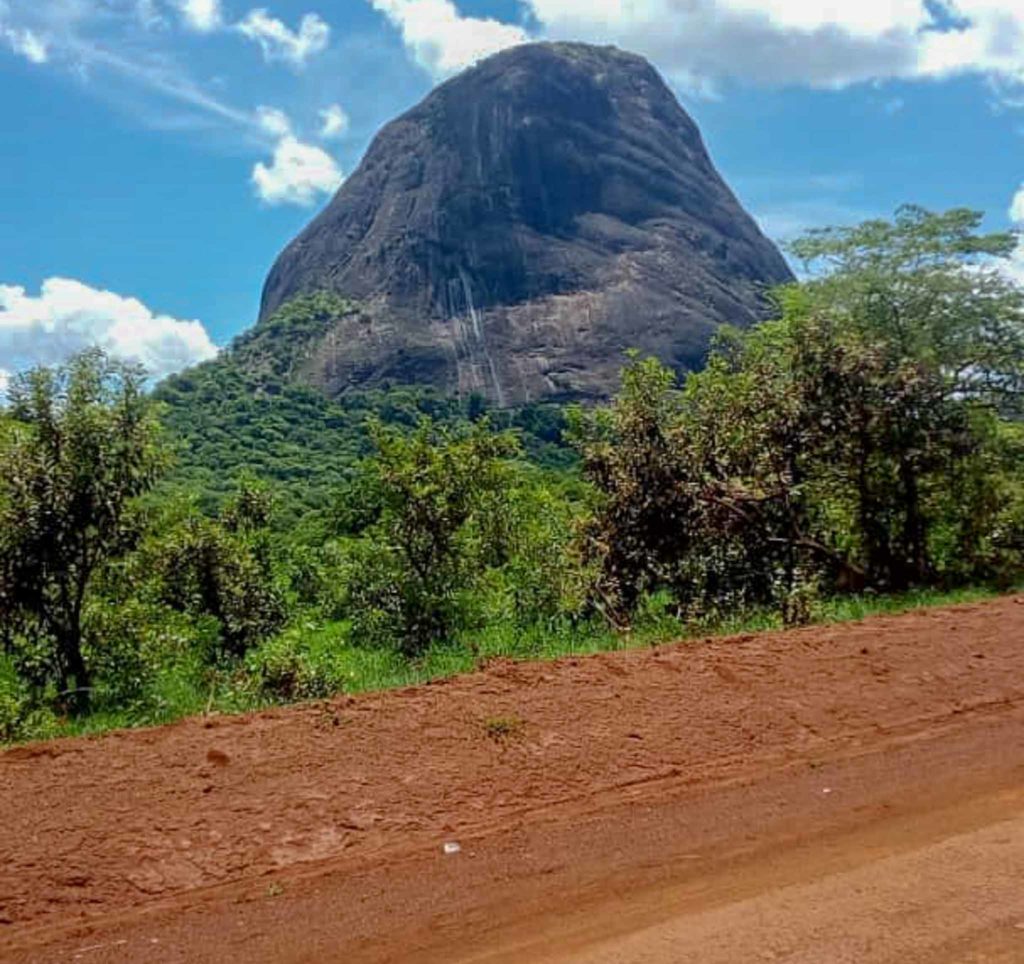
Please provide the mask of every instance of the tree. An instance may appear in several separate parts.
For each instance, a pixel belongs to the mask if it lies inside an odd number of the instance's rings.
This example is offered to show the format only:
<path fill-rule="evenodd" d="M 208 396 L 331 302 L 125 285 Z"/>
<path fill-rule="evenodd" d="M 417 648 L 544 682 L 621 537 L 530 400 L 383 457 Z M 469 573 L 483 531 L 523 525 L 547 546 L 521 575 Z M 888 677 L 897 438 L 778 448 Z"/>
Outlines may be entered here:
<path fill-rule="evenodd" d="M 807 261 L 810 279 L 777 292 L 779 317 L 748 331 L 722 331 L 702 372 L 689 374 L 680 392 L 670 371 L 654 360 L 634 361 L 625 369 L 620 395 L 606 409 L 575 415 L 573 435 L 597 498 L 582 531 L 585 558 L 601 568 L 594 599 L 618 622 L 625 622 L 647 592 L 668 588 L 683 611 L 778 604 L 787 618 L 800 618 L 805 589 L 822 583 L 838 589 L 891 589 L 984 575 L 1013 557 L 1018 515 L 1004 510 L 1000 493 L 1017 491 L 1001 474 L 1021 475 L 999 421 L 1024 406 L 1024 295 L 998 268 L 1015 243 L 1013 235 L 979 235 L 980 216 L 964 210 L 937 214 L 904 207 L 892 221 L 814 232 L 793 247 Z"/>
<path fill-rule="evenodd" d="M 999 261 L 1011 253 L 1017 241 L 1013 234 L 978 234 L 981 214 L 960 209 L 938 214 L 904 206 L 892 222 L 872 221 L 855 227 L 814 231 L 792 247 L 814 273 L 809 283 L 782 296 L 809 419 L 832 426 L 822 455 L 852 486 L 856 496 L 855 518 L 869 582 L 897 590 L 931 578 L 929 533 L 935 521 L 928 508 L 934 494 L 979 453 L 976 411 L 1019 414 L 1024 404 L 1024 293 L 999 270 Z"/>
<path fill-rule="evenodd" d="M 621 392 L 609 407 L 590 411 L 577 408 L 570 412 L 569 438 L 581 455 L 584 477 L 596 488 L 596 504 L 580 530 L 583 562 L 600 567 L 600 574 L 595 589 L 595 603 L 613 623 L 626 624 L 644 594 L 675 579 L 680 558 L 689 551 L 699 510 L 686 459 L 684 440 L 681 434 L 682 401 L 673 372 L 653 358 L 641 359 L 634 353 L 622 374 Z"/>
<path fill-rule="evenodd" d="M 460 607 L 499 547 L 503 509 L 503 493 L 510 477 L 507 460 L 518 453 L 518 444 L 510 434 L 494 434 L 485 420 L 449 430 L 425 418 L 411 434 L 373 422 L 371 432 L 376 451 L 364 468 L 369 478 L 360 491 L 373 495 L 377 505 L 363 519 L 376 519 L 361 531 L 362 538 L 352 552 L 351 608 L 356 638 L 396 637 L 400 649 L 409 656 L 420 653 L 431 643 L 448 639 L 460 624 Z"/>
<path fill-rule="evenodd" d="M 71 709 L 83 712 L 90 703 L 91 674 L 83 649 L 83 615 L 92 580 L 102 566 L 132 545 L 138 533 L 132 501 L 152 487 L 166 463 L 156 419 L 144 392 L 143 370 L 112 360 L 99 350 L 90 350 L 58 368 L 37 368 L 12 380 L 8 425 L 0 446 L 0 641 L 30 682 L 41 688 L 52 683 Z"/>
<path fill-rule="evenodd" d="M 696 584 L 689 589 L 689 595 L 704 606 L 780 605 L 786 618 L 797 621 L 804 616 L 790 606 L 824 566 L 838 562 L 835 554 L 819 539 L 813 528 L 814 458 L 828 426 L 807 417 L 800 378 L 793 364 L 793 344 L 786 324 L 771 320 L 748 332 L 725 328 L 718 334 L 704 371 L 690 375 L 685 384 L 682 432 L 687 440 L 687 463 L 699 483 L 702 534 L 698 557 L 688 566 Z"/>
<path fill-rule="evenodd" d="M 804 423 L 786 359 L 784 331 L 766 325 L 753 336 L 723 332 L 704 372 L 689 376 L 682 391 L 676 387 L 673 373 L 654 359 L 634 360 L 624 369 L 620 394 L 606 410 L 573 413 L 573 437 L 581 452 L 585 476 L 596 487 L 596 500 L 581 530 L 584 561 L 599 566 L 600 574 L 594 589 L 595 602 L 617 624 L 626 624 L 646 593 L 669 589 L 682 612 L 697 612 L 787 601 L 803 575 L 809 555 L 823 551 L 810 535 L 804 502 L 803 465 L 811 428 Z"/>
<path fill-rule="evenodd" d="M 1015 232 L 979 234 L 983 214 L 963 208 L 937 213 L 910 205 L 899 208 L 892 221 L 872 220 L 853 227 L 813 230 L 790 246 L 794 255 L 803 261 L 811 277 L 802 287 L 803 314 L 826 314 L 836 324 L 874 346 L 892 365 L 911 362 L 942 378 L 945 396 L 978 401 L 1019 415 L 1024 404 L 1024 292 L 1001 267 L 1019 243 Z"/>

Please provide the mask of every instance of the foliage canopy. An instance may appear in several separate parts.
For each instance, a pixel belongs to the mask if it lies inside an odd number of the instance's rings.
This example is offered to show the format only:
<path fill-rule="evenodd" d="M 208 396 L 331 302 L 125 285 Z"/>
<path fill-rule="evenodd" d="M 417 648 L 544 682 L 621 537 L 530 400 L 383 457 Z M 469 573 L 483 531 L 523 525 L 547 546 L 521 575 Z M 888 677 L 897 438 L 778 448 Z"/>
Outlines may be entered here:
<path fill-rule="evenodd" d="M 628 357 L 617 398 L 591 409 L 532 406 L 518 412 L 487 412 L 480 399 L 451 399 L 407 388 L 329 399 L 301 385 L 315 343 L 338 315 L 356 309 L 330 294 L 300 298 L 235 342 L 217 360 L 166 380 L 149 400 L 141 373 L 90 351 L 65 367 L 21 375 L 0 422 L 0 738 L 39 731 L 38 714 L 88 709 L 152 722 L 181 707 L 260 705 L 264 701 L 323 696 L 372 678 L 418 678 L 481 653 L 481 639 L 503 638 L 502 652 L 529 653 L 658 628 L 665 635 L 755 612 L 796 624 L 814 616 L 824 597 L 1016 582 L 1024 570 L 1024 296 L 998 267 L 1016 242 L 1012 235 L 981 233 L 981 216 L 963 209 L 936 214 L 907 206 L 892 220 L 814 232 L 792 246 L 808 277 L 776 293 L 777 317 L 750 330 L 722 329 L 702 371 L 681 377 L 653 358 Z M 178 463 L 167 473 L 166 435 L 176 444 Z"/>
<path fill-rule="evenodd" d="M 139 535 L 141 519 L 134 513 L 132 500 L 152 487 L 165 464 L 158 426 L 143 392 L 143 376 L 139 369 L 110 360 L 99 351 L 87 351 L 62 368 L 33 370 L 16 378 L 11 388 L 9 417 L 0 442 L 0 642 L 25 676 L 38 691 L 55 684 L 60 697 L 80 709 L 88 706 L 92 678 L 83 650 L 83 622 L 89 589 L 98 570 L 110 559 L 131 547 Z"/>

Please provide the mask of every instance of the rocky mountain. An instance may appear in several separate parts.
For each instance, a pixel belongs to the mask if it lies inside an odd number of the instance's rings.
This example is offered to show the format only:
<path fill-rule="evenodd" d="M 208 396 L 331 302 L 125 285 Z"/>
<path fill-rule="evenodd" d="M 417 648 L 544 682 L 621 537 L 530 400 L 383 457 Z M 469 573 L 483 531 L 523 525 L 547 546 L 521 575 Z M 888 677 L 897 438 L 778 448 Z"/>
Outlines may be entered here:
<path fill-rule="evenodd" d="M 303 355 L 300 377 L 336 398 L 350 389 L 420 383 L 463 395 L 479 392 L 500 407 L 542 399 L 601 398 L 613 392 L 625 350 L 636 347 L 683 369 L 699 364 L 712 333 L 723 321 L 746 326 L 765 314 L 765 288 L 792 279 L 785 261 L 740 205 L 714 168 L 697 127 L 649 62 L 616 49 L 562 43 L 525 45 L 499 53 L 435 89 L 423 102 L 382 129 L 361 164 L 322 213 L 284 250 L 271 270 L 263 291 L 261 325 L 295 297 L 328 291 L 359 306 L 333 319 Z"/>

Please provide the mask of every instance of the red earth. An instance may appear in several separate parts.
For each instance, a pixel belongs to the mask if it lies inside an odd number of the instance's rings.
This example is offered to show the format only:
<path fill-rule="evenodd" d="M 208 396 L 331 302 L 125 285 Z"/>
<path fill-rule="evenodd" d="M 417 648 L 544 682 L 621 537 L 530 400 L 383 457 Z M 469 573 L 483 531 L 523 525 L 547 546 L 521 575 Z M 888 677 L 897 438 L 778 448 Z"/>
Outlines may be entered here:
<path fill-rule="evenodd" d="M 1004 599 L 833 626 L 680 644 L 543 663 L 492 662 L 477 673 L 425 686 L 238 717 L 201 717 L 166 727 L 14 748 L 0 755 L 0 959 L 7 961 L 300 962 L 755 962 L 1024 962 L 1024 596 Z"/>

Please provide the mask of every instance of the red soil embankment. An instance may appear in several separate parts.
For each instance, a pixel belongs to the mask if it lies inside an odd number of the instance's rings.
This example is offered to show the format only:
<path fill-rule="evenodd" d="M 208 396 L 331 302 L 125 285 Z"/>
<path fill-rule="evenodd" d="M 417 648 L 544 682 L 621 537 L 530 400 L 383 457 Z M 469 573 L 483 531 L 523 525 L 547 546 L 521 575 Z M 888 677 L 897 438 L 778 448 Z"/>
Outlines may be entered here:
<path fill-rule="evenodd" d="M 997 818 L 1024 815 L 1024 713 L 1024 597 L 1012 598 L 838 625 L 530 664 L 499 663 L 467 676 L 426 686 L 246 716 L 187 720 L 174 726 L 17 748 L 0 755 L 0 959 L 23 960 L 437 960 L 690 960 L 683 948 L 698 920 L 633 947 L 608 945 L 692 905 L 707 932 L 739 934 L 750 912 L 717 923 L 712 913 L 791 885 L 822 879 L 837 869 L 810 843 L 833 838 L 843 874 L 867 846 L 889 860 L 898 841 L 945 841 L 951 833 L 982 833 Z M 707 961 L 748 960 L 740 943 L 714 957 L 710 936 L 694 945 Z M 962 960 L 1024 960 L 1024 928 L 1017 946 Z M 793 906 L 765 906 L 760 914 L 794 914 Z M 462 852 L 444 856 L 445 841 L 460 841 Z M 970 860 L 943 852 L 947 868 Z M 985 908 L 1003 906 L 989 893 Z"/>

